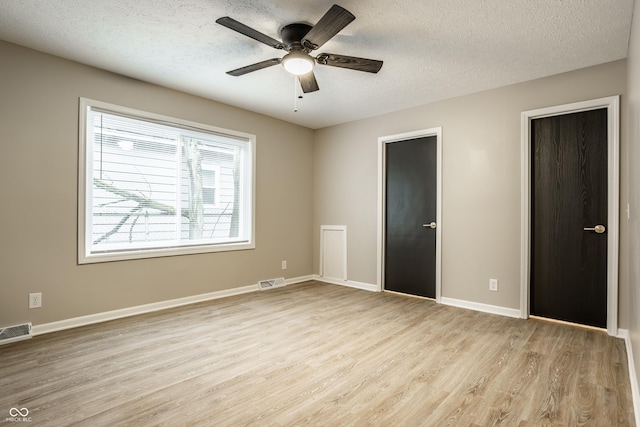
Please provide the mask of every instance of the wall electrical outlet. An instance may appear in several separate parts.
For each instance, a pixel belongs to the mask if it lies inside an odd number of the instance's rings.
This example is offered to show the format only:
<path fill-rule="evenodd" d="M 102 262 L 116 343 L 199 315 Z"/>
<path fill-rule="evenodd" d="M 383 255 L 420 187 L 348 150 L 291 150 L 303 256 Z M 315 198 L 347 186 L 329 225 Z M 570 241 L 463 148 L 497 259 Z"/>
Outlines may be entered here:
<path fill-rule="evenodd" d="M 282 270 L 286 270 L 287 268 L 287 262 L 286 260 L 282 260 L 281 264 L 282 266 Z"/>
<path fill-rule="evenodd" d="M 42 293 L 30 293 L 29 296 L 29 309 L 39 308 L 42 307 Z"/>
<path fill-rule="evenodd" d="M 489 290 L 497 292 L 498 290 L 498 280 L 496 279 L 489 279 Z"/>

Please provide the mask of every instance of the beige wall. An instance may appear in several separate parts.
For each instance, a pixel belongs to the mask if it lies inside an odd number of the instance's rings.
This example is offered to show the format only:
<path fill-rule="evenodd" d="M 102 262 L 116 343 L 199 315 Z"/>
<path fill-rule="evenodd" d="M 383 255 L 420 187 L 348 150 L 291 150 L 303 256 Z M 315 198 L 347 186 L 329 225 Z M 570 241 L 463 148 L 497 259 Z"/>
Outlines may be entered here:
<path fill-rule="evenodd" d="M 5 326 L 28 321 L 39 324 L 90 314 L 254 284 L 259 280 L 284 276 L 290 278 L 312 274 L 312 130 L 221 104 L 120 76 L 6 43 L 0 41 L 0 183 L 0 325 Z M 77 208 L 78 97 L 84 97 L 257 135 L 256 250 L 195 255 L 84 265 L 76 264 Z M 43 292 L 43 309 L 27 310 L 29 292 Z M 280 261 L 287 259 L 289 268 L 282 272 Z"/>
<path fill-rule="evenodd" d="M 399 112 L 319 130 L 316 134 L 314 149 L 314 273 L 319 271 L 319 227 L 323 224 L 339 224 L 348 226 L 348 279 L 358 282 L 376 284 L 377 188 L 377 137 L 442 126 L 443 136 L 442 276 L 442 296 L 457 299 L 515 309 L 520 309 L 520 112 L 529 110 L 619 94 L 624 96 L 626 89 L 626 60 L 616 62 L 542 79 L 439 102 Z M 628 296 L 627 277 L 625 272 L 621 278 L 620 301 L 626 301 Z M 488 291 L 489 278 L 499 278 L 500 288 L 498 293 Z M 622 304 L 620 310 L 621 328 L 626 326 L 626 304 Z M 622 182 L 622 205 L 626 207 L 626 182 Z M 622 128 L 622 150 L 626 149 L 626 129 Z M 627 224 L 625 220 L 621 225 L 622 234 L 626 236 Z M 626 267 L 626 250 L 620 259 Z M 621 165 L 624 174 L 626 165 Z"/>
<path fill-rule="evenodd" d="M 632 144 L 627 148 L 626 98 L 627 60 L 457 98 L 316 131 L 246 111 L 124 77 L 9 44 L 0 41 L 0 95 L 0 177 L 2 181 L 0 219 L 0 326 L 29 321 L 40 324 L 79 316 L 253 284 L 262 278 L 305 276 L 319 270 L 319 230 L 321 224 L 348 225 L 348 274 L 351 281 L 376 284 L 377 137 L 433 127 L 443 126 L 443 297 L 519 309 L 520 191 L 520 111 L 618 94 L 623 95 L 621 152 L 621 213 L 626 207 L 629 192 L 636 223 L 640 209 L 640 175 L 625 162 L 627 150 L 637 159 L 640 149 L 637 126 L 638 83 L 629 72 L 629 83 L 634 89 L 636 127 Z M 78 100 L 81 96 L 257 135 L 257 249 L 249 251 L 184 256 L 77 266 L 76 260 Z M 627 220 L 623 218 L 621 229 L 620 327 L 627 328 L 629 313 L 635 321 L 631 332 L 638 333 L 640 270 L 627 259 L 639 259 L 639 226 L 632 221 L 631 240 Z M 43 309 L 27 310 L 27 294 L 43 291 Z M 500 292 L 488 292 L 488 277 L 500 279 Z M 638 52 L 638 25 L 634 26 L 634 47 Z M 638 74 L 637 55 L 628 64 Z M 279 269 L 282 259 L 288 260 L 288 271 Z M 629 279 L 634 286 L 630 297 Z"/>
<path fill-rule="evenodd" d="M 630 41 L 628 60 L 628 95 L 627 99 L 628 113 L 628 151 L 627 155 L 628 191 L 628 197 L 630 209 L 630 214 L 628 234 L 628 269 L 630 296 L 627 301 L 628 307 L 628 327 L 633 349 L 634 363 L 636 367 L 636 375 L 640 374 L 640 2 L 636 1 Z"/>

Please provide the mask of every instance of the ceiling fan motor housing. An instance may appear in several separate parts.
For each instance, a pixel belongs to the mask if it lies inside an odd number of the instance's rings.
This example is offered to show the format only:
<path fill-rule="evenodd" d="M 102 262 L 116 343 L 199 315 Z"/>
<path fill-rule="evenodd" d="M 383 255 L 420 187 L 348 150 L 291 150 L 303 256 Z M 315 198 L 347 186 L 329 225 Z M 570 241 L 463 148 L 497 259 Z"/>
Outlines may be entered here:
<path fill-rule="evenodd" d="M 305 35 L 311 30 L 312 26 L 307 24 L 301 23 L 295 23 L 283 26 L 280 32 L 283 44 L 285 44 L 285 50 L 289 51 L 296 50 L 301 50 L 307 52 L 307 53 L 311 51 L 311 49 L 304 46 L 303 45 L 302 41 Z"/>

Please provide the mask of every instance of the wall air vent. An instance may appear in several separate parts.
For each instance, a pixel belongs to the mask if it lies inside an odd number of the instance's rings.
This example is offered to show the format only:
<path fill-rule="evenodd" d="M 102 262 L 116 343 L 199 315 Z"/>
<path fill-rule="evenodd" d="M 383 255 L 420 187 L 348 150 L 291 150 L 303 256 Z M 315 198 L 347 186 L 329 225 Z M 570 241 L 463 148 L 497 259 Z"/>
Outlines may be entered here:
<path fill-rule="evenodd" d="M 277 278 L 275 279 L 263 280 L 259 282 L 259 289 L 262 290 L 285 286 L 285 282 L 284 278 Z"/>
<path fill-rule="evenodd" d="M 0 345 L 21 340 L 28 339 L 32 337 L 31 330 L 31 323 L 22 324 L 8 327 L 0 327 Z"/>

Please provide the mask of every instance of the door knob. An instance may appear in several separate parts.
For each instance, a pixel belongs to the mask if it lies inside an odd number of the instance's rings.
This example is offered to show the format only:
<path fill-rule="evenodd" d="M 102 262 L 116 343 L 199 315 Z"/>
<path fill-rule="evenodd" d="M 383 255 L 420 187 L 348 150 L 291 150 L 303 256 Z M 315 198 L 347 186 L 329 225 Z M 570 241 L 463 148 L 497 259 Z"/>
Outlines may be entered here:
<path fill-rule="evenodd" d="M 437 226 L 436 222 L 432 222 L 428 224 L 423 224 L 423 227 L 428 228 L 430 228 L 435 229 Z"/>
<path fill-rule="evenodd" d="M 605 233 L 606 229 L 604 225 L 596 225 L 595 227 L 591 228 L 584 228 L 584 231 L 594 231 L 599 234 Z"/>

